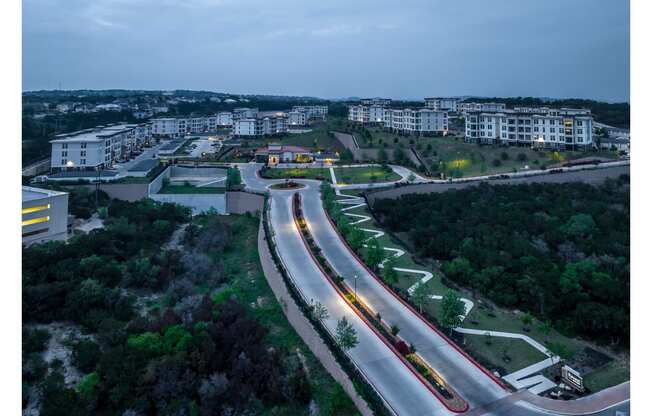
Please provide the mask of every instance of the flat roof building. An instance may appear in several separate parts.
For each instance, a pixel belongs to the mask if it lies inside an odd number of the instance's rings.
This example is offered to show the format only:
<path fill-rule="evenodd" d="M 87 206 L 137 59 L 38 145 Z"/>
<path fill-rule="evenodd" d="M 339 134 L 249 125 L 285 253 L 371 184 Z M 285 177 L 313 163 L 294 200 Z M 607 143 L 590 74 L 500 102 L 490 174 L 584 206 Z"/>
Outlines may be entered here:
<path fill-rule="evenodd" d="M 593 146 L 593 118 L 587 110 L 579 109 L 553 109 L 545 107 L 522 107 L 498 112 L 472 111 L 467 112 L 465 119 L 465 141 L 485 144 L 524 145 L 541 148 L 566 149 L 588 148 Z"/>
<path fill-rule="evenodd" d="M 22 186 L 22 243 L 28 245 L 55 240 L 65 240 L 67 236 L 68 226 L 68 193 L 31 187 Z"/>
<path fill-rule="evenodd" d="M 457 112 L 458 110 L 457 105 L 460 99 L 456 98 L 446 98 L 435 97 L 431 98 L 424 98 L 425 107 L 438 111 L 442 111 Z"/>
<path fill-rule="evenodd" d="M 118 125 L 104 126 L 58 135 L 51 142 L 51 171 L 74 170 L 92 170 L 108 168 L 112 163 L 121 159 L 131 148 L 131 138 L 134 133 L 134 127 L 123 124 Z"/>

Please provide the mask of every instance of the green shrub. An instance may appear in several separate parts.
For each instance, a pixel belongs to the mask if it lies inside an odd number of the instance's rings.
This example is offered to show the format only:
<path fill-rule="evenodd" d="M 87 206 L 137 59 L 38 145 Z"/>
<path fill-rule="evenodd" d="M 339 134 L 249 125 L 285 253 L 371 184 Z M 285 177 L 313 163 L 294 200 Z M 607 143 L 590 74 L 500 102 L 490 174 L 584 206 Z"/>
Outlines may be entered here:
<path fill-rule="evenodd" d="M 154 356 L 160 355 L 163 351 L 163 346 L 160 334 L 152 332 L 145 332 L 145 333 L 130 336 L 127 341 L 127 346 L 135 350 L 143 352 L 149 355 Z"/>

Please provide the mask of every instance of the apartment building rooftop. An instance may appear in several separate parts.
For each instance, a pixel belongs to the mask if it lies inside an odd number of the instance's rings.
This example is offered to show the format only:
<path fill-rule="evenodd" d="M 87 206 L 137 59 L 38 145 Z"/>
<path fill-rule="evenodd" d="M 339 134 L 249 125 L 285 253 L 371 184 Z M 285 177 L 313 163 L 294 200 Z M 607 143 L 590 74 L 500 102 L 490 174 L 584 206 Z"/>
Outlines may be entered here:
<path fill-rule="evenodd" d="M 81 130 L 73 132 L 56 135 L 54 140 L 51 140 L 50 143 L 75 142 L 99 142 L 106 138 L 123 133 L 127 130 L 130 130 L 134 127 L 128 127 L 123 124 L 119 125 L 99 126 L 95 128 Z"/>
<path fill-rule="evenodd" d="M 43 198 L 48 197 L 60 195 L 64 195 L 66 193 L 52 190 L 39 188 L 24 186 L 22 186 L 22 201 L 24 202 Z"/>

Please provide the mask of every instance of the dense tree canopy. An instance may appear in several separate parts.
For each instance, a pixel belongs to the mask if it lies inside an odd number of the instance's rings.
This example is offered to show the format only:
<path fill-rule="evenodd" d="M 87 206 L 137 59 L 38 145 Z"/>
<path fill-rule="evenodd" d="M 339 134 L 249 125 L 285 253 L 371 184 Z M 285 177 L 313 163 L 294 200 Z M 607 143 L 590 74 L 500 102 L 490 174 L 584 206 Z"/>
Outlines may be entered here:
<path fill-rule="evenodd" d="M 230 247 L 233 235 L 241 231 L 237 226 L 231 227 L 214 214 L 188 224 L 182 251 L 165 247 L 177 225 L 191 221 L 188 210 L 179 206 L 144 200 L 135 203 L 111 200 L 105 228 L 71 238 L 69 242 L 53 242 L 25 248 L 23 254 L 23 382 L 25 397 L 31 396 L 28 385 L 38 390 L 40 414 L 44 416 L 101 414 L 108 415 L 244 415 L 265 414 L 275 408 L 286 409 L 288 415 L 304 411 L 311 399 L 311 388 L 299 356 L 281 346 L 270 347 L 268 330 L 246 306 L 228 296 L 208 296 L 226 280 L 221 254 Z M 58 321 L 80 325 L 84 336 L 70 341 L 71 363 L 83 376 L 73 387 L 65 382 L 63 364 L 57 361 L 46 363 L 42 357 L 50 337 L 49 331 L 31 328 L 32 324 Z M 140 293 L 163 295 L 159 307 L 140 309 L 133 301 Z"/>
<path fill-rule="evenodd" d="M 372 209 L 390 230 L 406 234 L 419 256 L 442 260 L 444 274 L 454 282 L 484 294 L 501 305 L 529 311 L 542 319 L 552 319 L 556 327 L 567 332 L 581 334 L 594 339 L 627 345 L 629 335 L 629 177 L 623 176 L 616 180 L 607 180 L 601 187 L 580 183 L 556 184 L 503 185 L 484 184 L 442 193 L 404 195 L 399 199 L 378 200 Z"/>

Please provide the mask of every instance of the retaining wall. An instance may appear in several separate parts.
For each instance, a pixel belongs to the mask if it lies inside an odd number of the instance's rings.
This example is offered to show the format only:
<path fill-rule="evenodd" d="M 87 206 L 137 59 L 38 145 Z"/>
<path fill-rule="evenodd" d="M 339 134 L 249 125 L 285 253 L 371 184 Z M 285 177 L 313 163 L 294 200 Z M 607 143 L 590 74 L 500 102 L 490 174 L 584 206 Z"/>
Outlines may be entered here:
<path fill-rule="evenodd" d="M 258 212 L 262 212 L 264 205 L 264 196 L 262 195 L 243 192 L 234 192 L 226 192 L 226 213 L 233 214 L 244 214 L 248 212 L 253 213 Z"/>
<path fill-rule="evenodd" d="M 198 214 L 207 211 L 212 208 L 216 210 L 220 214 L 226 214 L 226 194 L 150 194 L 150 198 L 157 201 L 162 202 L 174 203 L 186 206 L 192 209 L 193 214 Z"/>

